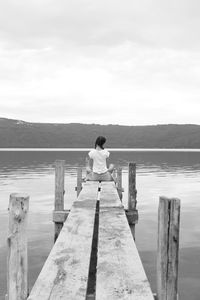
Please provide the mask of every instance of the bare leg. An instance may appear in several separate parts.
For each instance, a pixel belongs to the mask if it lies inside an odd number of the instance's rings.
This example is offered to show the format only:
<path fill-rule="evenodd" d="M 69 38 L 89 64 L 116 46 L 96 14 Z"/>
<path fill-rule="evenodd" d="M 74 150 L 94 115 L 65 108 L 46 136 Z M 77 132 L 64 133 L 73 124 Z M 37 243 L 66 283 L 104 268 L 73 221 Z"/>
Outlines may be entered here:
<path fill-rule="evenodd" d="M 94 173 L 91 172 L 87 172 L 86 175 L 85 181 L 86 179 L 86 181 L 90 181 L 94 179 L 92 179 L 92 174 Z"/>

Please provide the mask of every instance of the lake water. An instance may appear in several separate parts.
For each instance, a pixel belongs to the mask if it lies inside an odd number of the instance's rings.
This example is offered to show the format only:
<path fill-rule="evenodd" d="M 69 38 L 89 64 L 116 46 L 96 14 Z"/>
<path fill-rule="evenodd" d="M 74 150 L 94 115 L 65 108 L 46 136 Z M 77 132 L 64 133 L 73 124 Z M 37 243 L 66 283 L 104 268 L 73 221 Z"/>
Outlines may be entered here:
<path fill-rule="evenodd" d="M 128 162 L 133 161 L 137 163 L 137 179 L 139 223 L 136 227 L 136 242 L 148 277 L 153 291 L 155 291 L 157 222 L 157 215 L 159 196 L 176 197 L 181 199 L 181 221 L 180 244 L 179 275 L 179 288 L 180 300 L 200 300 L 200 189 L 200 151 L 148 151 L 144 150 L 132 151 L 111 151 L 111 158 L 112 162 L 122 167 L 124 192 L 123 199 L 125 207 L 127 202 L 127 173 Z M 7 209 L 10 192 L 24 192 L 30 194 L 30 204 L 28 229 L 29 243 L 29 284 L 31 288 L 53 244 L 53 232 L 52 213 L 54 201 L 54 162 L 57 158 L 66 160 L 65 195 L 65 207 L 69 209 L 76 196 L 75 188 L 76 184 L 76 170 L 78 166 L 84 166 L 86 151 L 11 151 L 0 151 L 0 299 L 3 300 L 6 290 L 6 242 L 8 226 L 8 214 Z"/>

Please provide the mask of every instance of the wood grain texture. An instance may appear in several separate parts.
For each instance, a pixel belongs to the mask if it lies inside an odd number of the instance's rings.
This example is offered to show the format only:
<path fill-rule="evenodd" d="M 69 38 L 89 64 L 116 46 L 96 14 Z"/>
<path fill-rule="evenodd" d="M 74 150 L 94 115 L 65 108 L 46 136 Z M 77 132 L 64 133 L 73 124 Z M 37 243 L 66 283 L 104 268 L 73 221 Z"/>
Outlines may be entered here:
<path fill-rule="evenodd" d="M 94 221 L 95 215 L 97 194 L 98 188 L 98 182 L 92 184 L 88 183 L 85 184 L 78 198 L 74 203 L 72 207 L 69 215 L 55 244 L 27 300 L 55 300 L 59 299 L 80 300 L 85 299 L 87 288 L 88 272 L 89 268 L 92 242 Z"/>
<path fill-rule="evenodd" d="M 55 211 L 63 211 L 64 209 L 64 188 L 65 170 L 65 161 L 63 160 L 56 160 L 55 165 L 55 198 L 54 207 Z M 55 242 L 62 228 L 63 224 L 64 223 L 60 221 L 58 222 L 54 222 L 54 240 Z"/>
<path fill-rule="evenodd" d="M 157 249 L 157 291 L 158 299 L 162 299 L 166 300 L 167 278 L 168 255 L 168 234 L 169 212 L 169 203 L 167 199 L 160 198 L 158 212 L 158 239 L 157 244 L 158 242 Z"/>
<path fill-rule="evenodd" d="M 136 203 L 137 205 L 136 197 L 137 193 L 136 188 L 136 163 L 131 163 L 133 162 L 129 163 L 128 174 L 128 210 L 132 210 L 136 209 Z"/>
<path fill-rule="evenodd" d="M 9 225 L 8 248 L 7 271 L 7 293 L 8 291 L 7 300 L 23 300 L 27 299 L 28 285 L 28 277 L 27 254 L 27 216 L 29 204 L 29 196 L 25 194 L 11 194 L 9 204 Z"/>
<path fill-rule="evenodd" d="M 59 210 L 58 211 L 64 210 L 64 181 L 65 165 L 65 161 L 63 160 L 56 160 L 55 165 L 55 210 Z"/>
<path fill-rule="evenodd" d="M 111 185 L 111 183 L 102 183 L 101 188 L 100 201 L 99 224 L 98 260 L 97 265 L 96 300 L 116 300 L 122 299 L 145 300 L 153 300 L 154 298 L 152 293 L 145 273 L 127 221 L 123 207 L 117 193 L 115 186 Z"/>
<path fill-rule="evenodd" d="M 158 215 L 158 239 L 157 262 L 157 291 L 158 299 L 173 300 L 177 300 L 178 288 L 178 263 L 179 241 L 180 212 L 180 200 L 175 198 L 170 199 L 165 197 L 160 197 Z"/>
<path fill-rule="evenodd" d="M 170 213 L 170 218 L 169 239 L 169 250 L 168 271 L 168 276 L 167 295 L 167 300 L 177 300 L 178 288 L 178 271 L 179 241 L 180 219 L 180 200 L 178 199 L 173 198 L 172 200 L 171 198 Z"/>
<path fill-rule="evenodd" d="M 119 167 L 117 169 L 117 189 L 120 200 L 122 200 L 123 194 L 122 192 L 124 191 L 122 187 L 122 169 L 123 168 Z"/>
<path fill-rule="evenodd" d="M 116 207 L 123 208 L 123 206 L 119 198 L 119 196 L 114 182 L 101 182 L 101 189 L 100 196 L 101 208 L 106 207 Z"/>

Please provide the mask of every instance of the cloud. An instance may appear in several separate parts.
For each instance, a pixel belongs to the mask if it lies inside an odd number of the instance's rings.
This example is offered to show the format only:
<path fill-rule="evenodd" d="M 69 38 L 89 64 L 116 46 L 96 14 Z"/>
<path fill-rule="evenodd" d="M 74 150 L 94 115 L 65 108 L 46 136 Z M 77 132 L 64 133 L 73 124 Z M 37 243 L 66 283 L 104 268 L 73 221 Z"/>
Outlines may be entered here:
<path fill-rule="evenodd" d="M 59 55 L 54 49 L 46 48 L 39 50 L 28 50 L 18 51 L 18 59 L 11 53 L 6 61 L 11 63 L 7 74 L 8 78 L 4 80 L 4 84 L 0 86 L 0 96 L 7 104 L 7 112 L 14 114 L 19 118 L 27 120 L 66 122 L 66 118 L 71 122 L 88 122 L 132 124 L 139 124 L 189 122 L 197 122 L 196 112 L 199 107 L 197 103 L 200 95 L 200 90 L 198 82 L 200 73 L 200 57 L 197 53 L 194 57 L 187 51 L 160 49 L 144 49 L 130 43 L 126 43 L 117 47 L 110 47 L 101 56 L 98 52 L 93 54 L 83 53 L 78 51 L 65 53 L 59 50 Z M 1 113 L 6 112 L 6 106 L 0 105 Z M 9 79 L 9 74 L 12 74 L 12 86 Z"/>
<path fill-rule="evenodd" d="M 42 0 L 17 1 L 9 0 L 0 2 L 0 116 L 13 117 L 33 121 L 70 122 L 135 124 L 170 123 L 200 123 L 198 118 L 200 89 L 199 81 L 200 75 L 199 33 L 200 23 L 199 12 L 200 5 L 198 1 L 181 0 L 171 1 L 145 0 L 137 1 L 127 0 L 123 3 L 118 0 L 105 1 L 79 0 Z"/>
<path fill-rule="evenodd" d="M 17 1 L 9 0 L 0 3 L 0 21 L 1 33 L 13 42 L 22 46 L 37 47 L 48 45 L 55 45 L 61 43 L 64 45 L 72 44 L 81 45 L 105 45 L 107 46 L 119 44 L 129 41 L 139 44 L 155 46 L 170 47 L 185 47 L 183 48 L 199 47 L 200 8 L 200 4 L 198 0 L 188 1 L 190 0 L 170 0 L 166 2 L 155 0 L 152 1 L 146 0 L 137 1 L 127 0 L 123 3 L 119 0 L 112 0 L 108 1 L 104 0 L 99 1 L 86 0 L 82 1 L 78 0 L 46 0 L 42 1 L 34 0 L 21 0 Z"/>

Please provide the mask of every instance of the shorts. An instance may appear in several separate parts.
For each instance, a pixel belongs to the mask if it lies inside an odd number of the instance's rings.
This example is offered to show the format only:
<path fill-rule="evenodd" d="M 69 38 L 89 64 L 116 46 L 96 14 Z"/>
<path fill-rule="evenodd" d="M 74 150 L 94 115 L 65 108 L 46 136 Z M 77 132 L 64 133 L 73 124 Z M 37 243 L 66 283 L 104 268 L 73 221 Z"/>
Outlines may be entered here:
<path fill-rule="evenodd" d="M 100 174 L 93 172 L 88 173 L 86 177 L 86 180 L 89 181 L 114 181 L 114 180 L 110 172 L 107 171 L 107 172 Z"/>

